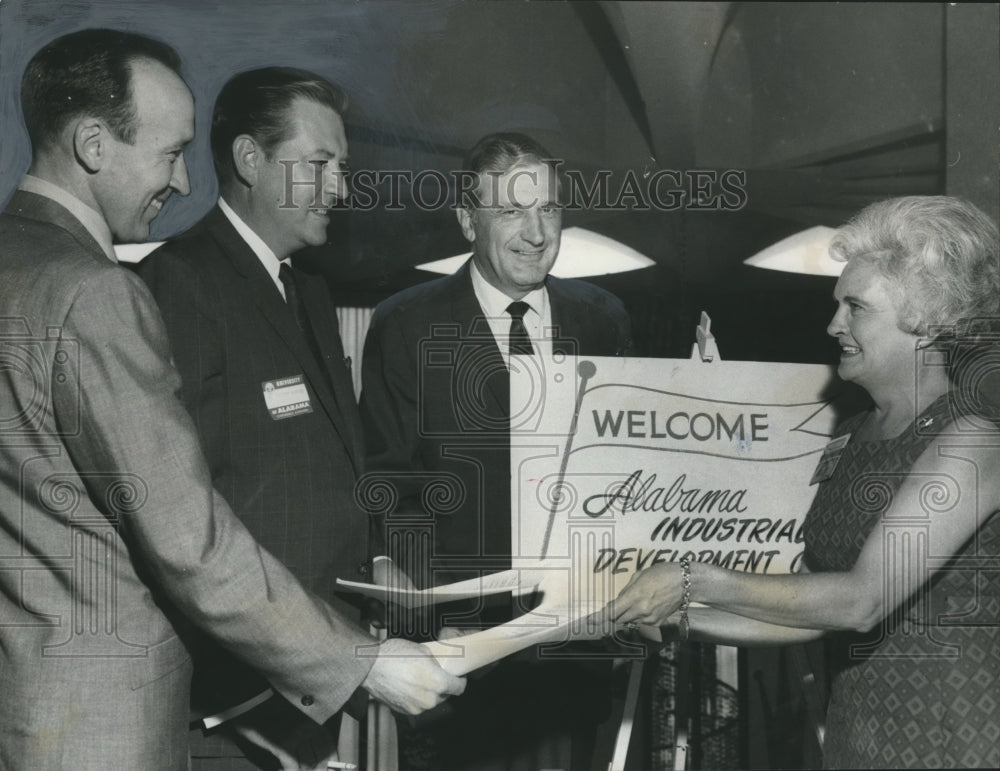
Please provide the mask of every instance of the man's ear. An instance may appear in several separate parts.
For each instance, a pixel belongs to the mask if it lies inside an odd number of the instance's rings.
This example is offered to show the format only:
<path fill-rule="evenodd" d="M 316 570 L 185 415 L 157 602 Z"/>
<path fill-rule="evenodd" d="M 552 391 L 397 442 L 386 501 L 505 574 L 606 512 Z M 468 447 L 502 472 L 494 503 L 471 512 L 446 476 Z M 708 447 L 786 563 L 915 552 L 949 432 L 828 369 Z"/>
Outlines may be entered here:
<path fill-rule="evenodd" d="M 472 214 L 470 210 L 466 208 L 457 208 L 456 215 L 464 236 L 472 244 L 475 240 L 475 231 L 472 222 Z"/>
<path fill-rule="evenodd" d="M 85 117 L 78 120 L 73 127 L 72 134 L 74 153 L 77 160 L 89 173 L 95 173 L 101 169 L 107 156 L 108 149 L 106 142 L 109 136 L 107 126 L 98 118 Z"/>
<path fill-rule="evenodd" d="M 263 155 L 262 151 L 255 139 L 249 135 L 241 134 L 234 139 L 232 146 L 233 161 L 237 177 L 248 186 L 253 187 L 257 182 Z"/>

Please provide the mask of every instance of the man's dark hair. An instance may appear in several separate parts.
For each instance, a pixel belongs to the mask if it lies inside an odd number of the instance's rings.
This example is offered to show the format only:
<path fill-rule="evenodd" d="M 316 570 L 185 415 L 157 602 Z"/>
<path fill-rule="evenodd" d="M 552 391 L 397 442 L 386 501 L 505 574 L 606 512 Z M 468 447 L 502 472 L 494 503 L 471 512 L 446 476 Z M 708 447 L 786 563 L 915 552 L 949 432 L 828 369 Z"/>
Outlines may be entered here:
<path fill-rule="evenodd" d="M 304 98 L 329 107 L 342 117 L 348 106 L 347 96 L 340 88 L 312 72 L 289 67 L 267 67 L 237 74 L 224 85 L 217 98 L 214 109 L 211 132 L 211 144 L 214 165 L 221 182 L 235 177 L 232 147 L 234 140 L 243 133 L 252 136 L 261 146 L 268 158 L 277 145 L 288 138 L 290 127 L 287 119 L 289 110 L 296 99 Z"/>
<path fill-rule="evenodd" d="M 463 160 L 463 170 L 479 174 L 488 171 L 505 173 L 522 161 L 531 160 L 542 162 L 553 159 L 551 153 L 542 145 L 527 135 L 513 132 L 500 132 L 487 135 L 480 139 Z"/>
<path fill-rule="evenodd" d="M 137 128 L 135 106 L 131 89 L 132 75 L 131 66 L 136 60 L 147 59 L 158 62 L 180 76 L 180 58 L 169 45 L 148 37 L 111 29 L 88 29 L 57 38 L 38 51 L 27 66 L 21 83 L 21 101 L 25 124 L 35 151 L 52 147 L 70 120 L 87 115 L 100 118 L 120 141 L 133 144 Z"/>
<path fill-rule="evenodd" d="M 551 166 L 556 173 L 558 165 L 548 150 L 538 142 L 525 134 L 513 132 L 499 132 L 487 135 L 480 139 L 464 158 L 462 167 L 463 173 L 481 175 L 485 173 L 505 174 L 516 166 L 525 162 L 535 162 Z M 477 192 L 465 190 L 460 205 L 467 208 L 474 208 L 481 205 Z"/>

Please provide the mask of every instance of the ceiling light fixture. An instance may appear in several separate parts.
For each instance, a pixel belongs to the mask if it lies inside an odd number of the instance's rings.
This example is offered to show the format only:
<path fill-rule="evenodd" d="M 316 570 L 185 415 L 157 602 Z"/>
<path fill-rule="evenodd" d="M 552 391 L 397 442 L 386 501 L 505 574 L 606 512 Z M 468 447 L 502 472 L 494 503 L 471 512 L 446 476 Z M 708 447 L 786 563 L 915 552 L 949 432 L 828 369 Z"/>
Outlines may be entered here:
<path fill-rule="evenodd" d="M 655 265 L 654 261 L 630 247 L 614 239 L 580 227 L 570 227 L 562 230 L 560 251 L 551 271 L 551 275 L 561 278 L 596 276 L 631 271 Z M 418 269 L 446 275 L 455 273 L 471 256 L 471 251 L 455 256 L 417 265 Z"/>

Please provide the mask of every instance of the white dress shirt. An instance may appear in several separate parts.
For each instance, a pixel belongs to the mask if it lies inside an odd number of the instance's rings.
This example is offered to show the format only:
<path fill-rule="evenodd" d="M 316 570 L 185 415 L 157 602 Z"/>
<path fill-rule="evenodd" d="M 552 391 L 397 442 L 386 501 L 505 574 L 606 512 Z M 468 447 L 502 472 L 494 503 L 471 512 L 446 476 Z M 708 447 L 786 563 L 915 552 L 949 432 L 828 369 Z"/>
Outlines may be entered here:
<path fill-rule="evenodd" d="M 506 365 L 510 367 L 509 335 L 512 316 L 506 310 L 513 300 L 498 289 L 487 282 L 473 261 L 470 267 L 473 289 Z M 551 331 L 553 326 L 550 305 L 546 288 L 543 286 L 528 293 L 521 300 L 529 305 L 529 309 L 525 314 L 523 321 L 532 345 L 535 356 L 551 357 L 552 353 Z"/>
<path fill-rule="evenodd" d="M 217 202 L 220 209 L 254 253 L 267 271 L 273 282 L 283 299 L 286 299 L 284 286 L 279 277 L 281 263 L 289 260 L 280 260 L 261 238 L 235 212 L 221 196 Z"/>

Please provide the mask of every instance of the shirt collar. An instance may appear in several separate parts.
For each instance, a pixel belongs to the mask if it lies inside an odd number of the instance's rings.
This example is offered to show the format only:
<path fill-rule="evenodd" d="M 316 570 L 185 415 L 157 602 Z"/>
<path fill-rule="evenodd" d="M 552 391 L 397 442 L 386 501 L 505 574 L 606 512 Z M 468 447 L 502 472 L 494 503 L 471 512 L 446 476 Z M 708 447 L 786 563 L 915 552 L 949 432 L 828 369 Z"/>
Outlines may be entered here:
<path fill-rule="evenodd" d="M 221 196 L 217 202 L 220 209 L 257 257 L 267 271 L 278 290 L 284 297 L 284 288 L 279 277 L 279 273 L 281 262 L 272 250 L 231 207 Z"/>
<path fill-rule="evenodd" d="M 26 173 L 19 186 L 20 190 L 42 196 L 59 204 L 78 220 L 99 245 L 107 257 L 114 262 L 118 262 L 113 246 L 112 234 L 106 221 L 100 213 L 64 189 L 48 181 Z"/>
<path fill-rule="evenodd" d="M 470 268 L 471 278 L 475 294 L 485 315 L 492 318 L 507 316 L 507 308 L 513 300 L 488 282 L 482 275 L 474 261 L 472 261 Z M 546 302 L 546 290 L 544 285 L 533 290 L 520 299 L 530 306 L 529 314 L 536 314 L 541 318 Z"/>

